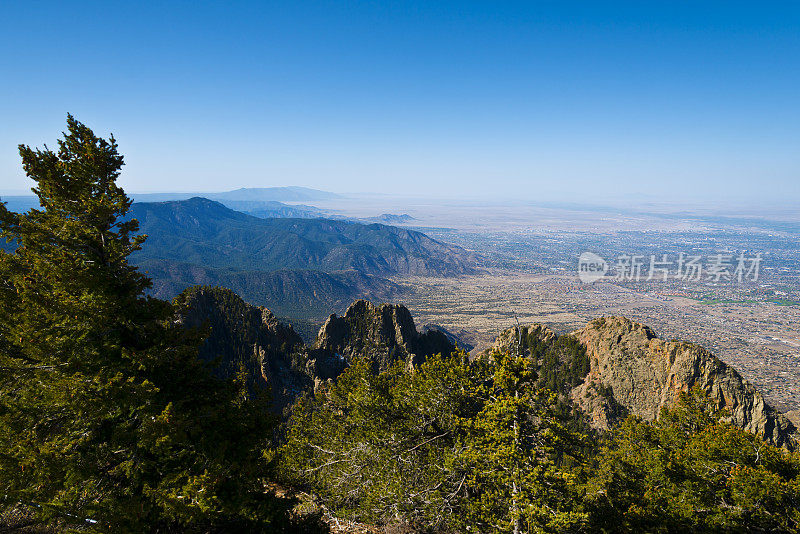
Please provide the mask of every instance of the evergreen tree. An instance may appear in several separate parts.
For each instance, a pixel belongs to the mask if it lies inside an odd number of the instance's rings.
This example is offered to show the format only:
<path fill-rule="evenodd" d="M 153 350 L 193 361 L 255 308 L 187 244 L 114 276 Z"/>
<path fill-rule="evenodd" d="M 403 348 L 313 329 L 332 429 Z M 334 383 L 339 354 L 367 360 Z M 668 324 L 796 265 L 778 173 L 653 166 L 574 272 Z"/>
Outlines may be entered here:
<path fill-rule="evenodd" d="M 513 532 L 566 531 L 579 529 L 587 520 L 580 509 L 575 480 L 560 458 L 575 451 L 581 440 L 568 430 L 553 409 L 555 393 L 535 387 L 536 376 L 530 359 L 498 353 L 492 361 L 469 362 L 464 355 L 451 357 L 434 356 L 412 369 L 402 361 L 383 372 L 375 374 L 368 358 L 359 360 L 327 388 L 320 389 L 314 397 L 301 400 L 294 411 L 282 457 L 285 472 L 293 483 L 307 486 L 328 507 L 341 516 L 379 524 L 404 523 L 432 531 Z"/>
<path fill-rule="evenodd" d="M 43 521 L 63 529 L 75 527 L 109 532 L 271 530 L 290 527 L 289 504 L 265 492 L 264 483 L 268 439 L 273 425 L 262 402 L 248 394 L 241 381 L 216 379 L 196 357 L 201 337 L 175 326 L 171 304 L 144 296 L 150 280 L 128 263 L 128 256 L 140 248 L 145 236 L 137 236 L 138 222 L 125 218 L 132 202 L 116 183 L 123 161 L 113 136 L 108 140 L 96 137 L 90 129 L 68 115 L 68 128 L 56 151 L 19 146 L 24 170 L 35 183 L 41 207 L 19 215 L 0 207 L 0 237 L 17 245 L 13 253 L 0 252 L 0 496 L 7 505 L 23 504 Z"/>
<path fill-rule="evenodd" d="M 324 504 L 340 516 L 378 524 L 406 524 L 429 530 L 445 529 L 456 524 L 464 510 L 466 484 L 469 467 L 463 461 L 465 422 L 477 413 L 477 399 L 472 394 L 480 384 L 463 357 L 431 356 L 412 372 L 403 362 L 397 362 L 384 372 L 375 373 L 371 358 L 359 358 L 331 385 L 318 391 L 313 397 L 302 399 L 295 406 L 282 459 L 284 472 L 291 482 L 311 489 Z"/>
<path fill-rule="evenodd" d="M 585 525 L 587 517 L 579 510 L 575 476 L 564 465 L 563 456 L 576 456 L 582 444 L 581 437 L 568 429 L 556 410 L 558 404 L 556 392 L 538 387 L 534 361 L 527 357 L 509 352 L 495 352 L 492 356 L 494 362 L 491 382 L 483 409 L 469 422 L 470 436 L 465 456 L 471 468 L 468 485 L 472 498 L 468 508 L 469 524 L 478 525 L 481 531 L 504 532 L 560 532 L 577 531 Z"/>
<path fill-rule="evenodd" d="M 664 409 L 658 421 L 651 423 L 630 416 L 602 444 L 594 463 L 586 493 L 594 527 L 604 531 L 625 532 L 796 532 L 800 529 L 800 456 L 769 445 L 757 437 L 725 422 L 724 415 L 712 407 L 705 392 L 696 389 L 682 394 L 675 406 Z"/>

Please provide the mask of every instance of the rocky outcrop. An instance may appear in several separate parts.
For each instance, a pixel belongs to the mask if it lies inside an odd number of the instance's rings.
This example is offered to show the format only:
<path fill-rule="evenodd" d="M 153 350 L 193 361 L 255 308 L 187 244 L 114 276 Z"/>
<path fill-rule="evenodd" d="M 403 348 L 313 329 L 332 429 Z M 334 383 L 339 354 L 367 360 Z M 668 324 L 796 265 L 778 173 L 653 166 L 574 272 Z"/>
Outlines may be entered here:
<path fill-rule="evenodd" d="M 434 354 L 450 354 L 455 348 L 445 334 L 438 330 L 431 330 L 421 335 L 417 330 L 408 308 L 400 305 L 384 304 L 377 306 L 366 300 L 358 300 L 349 307 L 343 317 L 331 314 L 320 330 L 311 354 L 318 358 L 325 356 L 329 362 L 334 356 L 345 365 L 360 356 L 371 357 L 378 370 L 384 370 L 397 360 L 407 360 L 412 364 L 422 362 L 426 356 Z"/>
<path fill-rule="evenodd" d="M 248 380 L 251 386 L 269 388 L 276 411 L 282 410 L 301 392 L 313 385 L 313 379 L 304 372 L 307 356 L 302 340 L 290 325 L 282 324 L 268 309 L 249 305 L 231 290 L 217 287 L 196 286 L 183 292 L 175 300 L 179 311 L 178 322 L 190 328 L 209 328 L 208 336 L 200 349 L 200 357 L 207 361 L 216 363 L 215 372 L 222 376 L 233 376 L 243 366 L 248 375 Z"/>
<path fill-rule="evenodd" d="M 628 412 L 649 420 L 657 419 L 663 407 L 671 405 L 682 392 L 694 387 L 703 389 L 718 408 L 727 410 L 731 423 L 760 437 L 772 444 L 792 449 L 796 447 L 796 428 L 788 419 L 766 403 L 762 395 L 735 370 L 698 345 L 692 343 L 660 340 L 648 327 L 620 317 L 609 317 L 594 320 L 574 334 L 585 347 L 590 363 L 590 371 L 583 383 L 573 389 L 571 397 L 587 414 L 592 425 L 598 428 L 609 428 Z"/>
<path fill-rule="evenodd" d="M 535 323 L 527 326 L 517 326 L 501 332 L 492 346 L 481 353 L 478 357 L 493 359 L 499 354 L 518 354 L 529 359 L 535 371 L 535 386 L 549 389 L 557 394 L 558 409 L 564 414 L 569 414 L 576 424 L 584 426 L 586 422 L 583 413 L 576 409 L 570 395 L 573 388 L 582 383 L 589 371 L 589 362 L 584 348 L 572 334 L 559 335 L 542 324 Z"/>
<path fill-rule="evenodd" d="M 518 352 L 533 359 L 542 385 L 566 394 L 564 400 L 580 408 L 591 427 L 604 430 L 609 429 L 631 414 L 650 420 L 657 420 L 663 408 L 675 402 L 681 393 L 695 387 L 703 389 L 719 409 L 725 409 L 732 424 L 757 435 L 772 444 L 792 449 L 797 447 L 796 424 L 766 403 L 762 395 L 735 370 L 698 345 L 692 343 L 660 340 L 649 327 L 620 317 L 594 319 L 582 329 L 570 334 L 558 335 L 542 324 L 513 327 L 501 332 L 491 347 L 482 353 L 485 358 L 496 352 Z"/>
<path fill-rule="evenodd" d="M 489 355 L 493 352 L 519 352 L 524 355 L 530 355 L 534 344 L 550 344 L 557 338 L 556 334 L 546 326 L 539 323 L 533 323 L 529 325 L 523 325 L 507 329 L 501 332 L 497 337 L 491 347 L 485 350 L 484 354 Z"/>
<path fill-rule="evenodd" d="M 475 348 L 472 333 L 462 329 L 454 332 L 440 325 L 432 323 L 422 325 L 421 332 L 423 335 L 431 331 L 439 331 L 446 336 L 450 343 L 467 352 L 469 352 Z"/>
<path fill-rule="evenodd" d="M 280 322 L 267 308 L 251 306 L 229 289 L 205 286 L 196 286 L 186 290 L 174 299 L 179 311 L 177 321 L 189 328 L 209 328 L 208 336 L 200 349 L 200 358 L 215 363 L 215 372 L 222 376 L 233 376 L 244 366 L 251 386 L 269 388 L 276 411 L 282 411 L 301 393 L 341 374 L 354 358 L 365 356 L 372 359 L 377 370 L 384 370 L 397 360 L 405 360 L 411 364 L 418 363 L 431 354 L 450 354 L 455 348 L 444 333 L 434 330 L 421 334 L 417 332 L 411 314 L 405 306 L 386 304 L 377 307 L 364 299 L 353 303 L 342 318 L 332 314 L 320 330 L 313 347 L 307 347 L 291 326 Z"/>
<path fill-rule="evenodd" d="M 572 334 L 558 335 L 539 323 L 503 331 L 485 355 L 490 357 L 493 351 L 519 351 L 535 360 L 540 384 L 559 392 L 565 403 L 579 406 L 592 426 L 607 430 L 630 413 L 652 421 L 683 392 L 699 386 L 719 408 L 727 411 L 730 422 L 780 447 L 797 448 L 796 425 L 765 402 L 763 396 L 736 371 L 703 348 L 692 343 L 660 340 L 649 327 L 618 317 L 598 318 Z M 331 315 L 322 327 L 313 346 L 307 348 L 291 326 L 281 323 L 269 310 L 249 305 L 229 289 L 205 287 L 190 288 L 176 298 L 179 323 L 191 328 L 209 328 L 209 335 L 199 351 L 202 359 L 216 362 L 216 373 L 229 377 L 245 368 L 251 386 L 269 388 L 277 412 L 289 405 L 300 394 L 327 380 L 334 379 L 357 357 L 370 357 L 377 371 L 384 370 L 400 359 L 413 366 L 433 354 L 451 354 L 456 348 L 446 334 L 435 327 L 420 335 L 407 307 L 387 304 L 376 306 L 362 299 L 353 303 L 342 317 Z"/>

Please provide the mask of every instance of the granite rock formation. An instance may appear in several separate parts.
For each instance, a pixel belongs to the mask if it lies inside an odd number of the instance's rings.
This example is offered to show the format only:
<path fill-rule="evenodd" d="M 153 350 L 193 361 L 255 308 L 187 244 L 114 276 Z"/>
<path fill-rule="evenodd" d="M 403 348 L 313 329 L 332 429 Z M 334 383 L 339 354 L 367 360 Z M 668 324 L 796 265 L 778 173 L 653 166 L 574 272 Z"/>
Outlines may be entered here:
<path fill-rule="evenodd" d="M 338 376 L 357 357 L 370 357 L 378 370 L 384 370 L 399 359 L 415 365 L 431 354 L 450 354 L 455 348 L 444 333 L 434 329 L 421 335 L 416 329 L 410 313 L 404 306 L 388 304 L 376 306 L 362 299 L 353 303 L 342 318 L 332 314 L 320 330 L 315 344 L 308 348 L 291 326 L 280 322 L 268 309 L 248 304 L 231 290 L 217 287 L 197 286 L 186 290 L 174 299 L 179 311 L 177 321 L 189 328 L 209 328 L 208 336 L 200 350 L 200 358 L 215 364 L 215 372 L 222 376 L 232 376 L 244 367 L 250 384 L 268 389 L 271 393 L 275 410 L 279 412 L 291 404 L 298 395 Z"/>
<path fill-rule="evenodd" d="M 577 358 L 588 358 L 588 364 L 572 365 L 563 361 L 562 367 L 580 371 L 582 378 L 575 380 L 568 395 L 572 402 L 582 410 L 590 426 L 605 431 L 631 414 L 650 420 L 656 420 L 665 406 L 671 406 L 682 392 L 697 386 L 706 392 L 716 408 L 725 410 L 731 423 L 762 438 L 772 444 L 792 449 L 797 448 L 796 426 L 791 420 L 767 404 L 760 392 L 731 367 L 700 346 L 693 343 L 661 340 L 649 327 L 622 317 L 607 317 L 593 320 L 580 330 L 559 336 L 543 325 L 535 324 L 507 329 L 500 334 L 484 355 L 490 357 L 493 351 L 516 351 L 536 359 L 540 368 L 547 347 L 570 338 L 577 339 L 584 352 L 560 350 L 559 355 Z M 575 372 L 566 375 L 562 372 L 559 376 L 570 376 L 575 379 Z"/>
<path fill-rule="evenodd" d="M 411 364 L 419 363 L 427 356 L 434 354 L 443 354 L 450 355 L 456 348 L 442 331 L 430 330 L 422 334 L 417 331 L 412 317 L 408 309 L 402 305 L 384 304 L 377 306 L 366 300 L 358 300 L 351 305 L 343 316 L 330 315 L 320 330 L 311 354 L 322 354 L 335 355 L 347 364 L 357 357 L 371 357 L 378 370 L 385 370 L 397 360 L 407 360 Z"/>
<path fill-rule="evenodd" d="M 796 429 L 789 419 L 767 404 L 761 394 L 734 369 L 700 346 L 692 343 L 660 340 L 649 327 L 621 317 L 608 317 L 593 320 L 574 334 L 585 347 L 590 363 L 590 370 L 585 380 L 572 391 L 572 398 L 587 414 L 593 426 L 606 429 L 615 423 L 622 413 L 608 402 L 609 395 L 628 412 L 648 420 L 657 419 L 663 407 L 671 405 L 682 392 L 697 386 L 706 392 L 717 408 L 726 410 L 731 423 L 760 437 L 771 444 L 792 449 L 796 446 Z"/>
<path fill-rule="evenodd" d="M 210 328 L 209 335 L 200 349 L 200 358 L 216 364 L 215 371 L 222 376 L 233 376 L 242 366 L 246 370 L 250 384 L 269 389 L 276 411 L 280 411 L 295 399 L 297 395 L 312 385 L 313 381 L 304 371 L 307 354 L 301 338 L 289 325 L 281 323 L 268 309 L 248 304 L 231 290 L 217 287 L 196 286 L 181 293 L 176 299 L 179 311 L 178 322 L 190 328 Z"/>

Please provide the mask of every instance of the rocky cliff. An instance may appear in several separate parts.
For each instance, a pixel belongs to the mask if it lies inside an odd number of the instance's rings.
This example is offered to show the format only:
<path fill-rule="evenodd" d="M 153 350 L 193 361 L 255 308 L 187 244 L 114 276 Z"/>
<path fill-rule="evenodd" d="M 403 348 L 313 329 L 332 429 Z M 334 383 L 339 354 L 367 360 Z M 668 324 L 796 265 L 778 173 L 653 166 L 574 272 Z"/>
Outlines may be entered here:
<path fill-rule="evenodd" d="M 434 330 L 421 334 L 416 330 L 411 313 L 404 306 L 387 304 L 376 306 L 365 300 L 355 301 L 342 317 L 331 315 L 320 330 L 316 342 L 308 348 L 291 326 L 280 322 L 268 309 L 248 304 L 231 290 L 217 287 L 195 286 L 184 291 L 174 300 L 179 310 L 178 322 L 190 328 L 209 328 L 208 336 L 200 350 L 200 358 L 217 362 L 216 372 L 223 376 L 233 376 L 242 366 L 246 370 L 250 384 L 270 389 L 276 411 L 281 411 L 301 393 L 324 381 L 336 378 L 354 358 L 365 356 L 373 359 L 376 369 L 383 370 L 397 360 L 417 362 L 432 354 L 450 354 L 455 348 L 443 332 Z"/>
<path fill-rule="evenodd" d="M 344 362 L 351 362 L 355 357 L 366 356 L 372 358 L 378 369 L 383 370 L 399 359 L 407 360 L 411 363 L 418 363 L 431 354 L 449 354 L 456 348 L 442 331 L 430 330 L 422 334 L 417 331 L 412 317 L 408 309 L 402 305 L 384 304 L 377 306 L 366 300 L 358 300 L 349 307 L 343 317 L 331 314 L 320 330 L 312 352 L 318 354 L 336 355 Z"/>
<path fill-rule="evenodd" d="M 475 348 L 474 341 L 474 334 L 468 331 L 461 329 L 454 331 L 449 330 L 442 326 L 434 323 L 429 323 L 422 326 L 421 333 L 424 334 L 430 331 L 439 331 L 454 345 L 468 353 Z"/>
<path fill-rule="evenodd" d="M 209 335 L 200 350 L 200 357 L 205 360 L 217 362 L 216 372 L 223 376 L 231 376 L 239 371 L 241 365 L 246 370 L 250 384 L 269 389 L 275 408 L 279 411 L 290 403 L 298 394 L 313 385 L 313 378 L 303 371 L 308 357 L 300 336 L 295 333 L 291 326 L 281 323 L 268 309 L 253 306 L 247 303 L 232 291 L 220 287 L 196 286 L 181 293 L 175 300 L 179 310 L 178 322 L 190 328 L 210 328 Z"/>
<path fill-rule="evenodd" d="M 592 427 L 607 430 L 630 413 L 652 421 L 684 391 L 694 387 L 703 388 L 718 408 L 726 410 L 732 423 L 763 438 L 770 443 L 792 449 L 797 447 L 796 426 L 786 417 L 767 404 L 761 394 L 735 370 L 698 345 L 692 343 L 660 340 L 648 327 L 620 317 L 594 319 L 582 329 L 570 334 L 557 335 L 545 326 L 536 324 L 506 330 L 500 334 L 491 350 L 518 351 L 536 361 L 539 384 L 558 392 L 565 404 L 579 406 Z M 353 303 L 342 317 L 331 315 L 323 325 L 313 345 L 307 348 L 291 326 L 280 323 L 269 310 L 249 305 L 229 289 L 194 286 L 175 298 L 180 311 L 178 320 L 188 327 L 210 327 L 210 334 L 199 352 L 203 359 L 219 361 L 217 372 L 228 377 L 244 366 L 252 384 L 270 388 L 277 411 L 287 406 L 302 392 L 325 380 L 334 379 L 357 357 L 371 357 L 376 370 L 383 370 L 399 359 L 414 365 L 433 353 L 450 354 L 456 347 L 442 331 L 434 329 L 419 334 L 407 307 L 390 304 L 375 305 L 362 299 Z"/>
<path fill-rule="evenodd" d="M 531 355 L 536 344 L 541 343 L 548 344 L 555 340 L 558 336 L 550 329 L 546 326 L 538 323 L 534 323 L 529 325 L 522 325 L 504 330 L 498 335 L 491 347 L 483 353 L 488 355 L 496 351 L 502 352 L 509 351 L 515 352 L 518 351 L 524 355 Z"/>
<path fill-rule="evenodd" d="M 761 394 L 735 370 L 698 345 L 691 343 L 660 340 L 649 327 L 620 317 L 594 319 L 581 330 L 559 336 L 543 325 L 535 324 L 508 329 L 502 332 L 484 355 L 489 357 L 493 351 L 519 351 L 535 360 L 543 384 L 567 395 L 574 405 L 580 407 L 591 426 L 598 429 L 609 429 L 631 413 L 648 420 L 657 419 L 663 407 L 674 402 L 680 393 L 696 386 L 705 390 L 717 407 L 728 411 L 730 422 L 761 437 L 772 444 L 792 449 L 797 447 L 796 427 L 789 419 L 767 404 Z"/>
<path fill-rule="evenodd" d="M 761 394 L 735 370 L 698 345 L 692 343 L 662 340 L 657 337 L 650 328 L 621 317 L 609 317 L 592 320 L 587 326 L 573 334 L 585 348 L 590 361 L 590 370 L 584 381 L 572 390 L 572 398 L 587 414 L 593 426 L 606 429 L 623 415 L 614 402 L 630 413 L 649 420 L 657 418 L 662 408 L 674 402 L 680 393 L 694 387 L 699 387 L 706 391 L 718 408 L 727 410 L 731 423 L 763 438 L 771 444 L 792 448 L 796 446 L 795 426 L 784 416 L 767 404 Z"/>

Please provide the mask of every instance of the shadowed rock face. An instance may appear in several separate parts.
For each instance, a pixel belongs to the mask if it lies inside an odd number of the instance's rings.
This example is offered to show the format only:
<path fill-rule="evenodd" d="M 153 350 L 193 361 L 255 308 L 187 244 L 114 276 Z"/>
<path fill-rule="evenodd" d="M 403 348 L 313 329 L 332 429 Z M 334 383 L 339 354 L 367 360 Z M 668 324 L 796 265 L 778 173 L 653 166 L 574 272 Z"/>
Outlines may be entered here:
<path fill-rule="evenodd" d="M 442 326 L 437 324 L 430 323 L 422 326 L 421 333 L 426 334 L 431 331 L 440 331 L 450 342 L 452 344 L 467 352 L 469 352 L 474 349 L 474 345 L 470 342 L 472 335 L 468 331 L 461 329 L 455 332 L 449 330 Z"/>
<path fill-rule="evenodd" d="M 282 323 L 267 309 L 250 305 L 230 290 L 218 287 L 196 286 L 185 291 L 175 299 L 179 309 L 178 321 L 189 328 L 210 327 L 210 334 L 200 349 L 200 357 L 207 361 L 219 360 L 216 372 L 222 376 L 233 376 L 242 365 L 247 372 L 249 382 L 258 387 L 269 387 L 275 409 L 279 411 L 291 402 L 298 394 L 312 385 L 314 381 L 302 371 L 307 356 L 301 338 L 290 326 Z"/>
<path fill-rule="evenodd" d="M 322 328 L 314 346 L 308 349 L 291 326 L 280 322 L 268 309 L 248 304 L 231 290 L 217 287 L 197 286 L 182 292 L 175 300 L 179 310 L 178 321 L 189 328 L 209 327 L 209 336 L 200 349 L 200 357 L 207 361 L 219 361 L 216 371 L 220 376 L 232 376 L 244 365 L 251 386 L 269 388 L 275 410 L 280 412 L 300 394 L 326 380 L 335 379 L 355 357 L 366 356 L 372 358 L 377 368 L 383 370 L 400 358 L 416 364 L 432 353 L 450 354 L 455 347 L 442 332 L 436 331 L 418 334 L 409 310 L 403 306 L 386 304 L 375 306 L 368 301 L 360 300 L 351 305 L 343 318 L 332 314 Z"/>
<path fill-rule="evenodd" d="M 320 330 L 312 352 L 332 354 L 338 355 L 345 362 L 351 362 L 355 357 L 366 356 L 372 358 L 377 368 L 383 371 L 399 359 L 409 359 L 410 363 L 417 363 L 423 361 L 425 357 L 434 354 L 450 354 L 455 348 L 444 333 L 435 329 L 419 335 L 408 309 L 400 305 L 384 304 L 376 306 L 365 300 L 359 300 L 352 304 L 341 318 L 332 313 Z"/>
<path fill-rule="evenodd" d="M 586 348 L 590 363 L 590 371 L 585 380 L 572 391 L 571 397 L 588 415 L 593 426 L 607 429 L 628 412 L 649 420 L 655 420 L 664 406 L 672 405 L 681 392 L 697 386 L 706 391 L 719 408 L 729 411 L 731 423 L 761 437 L 769 443 L 793 449 L 797 446 L 796 428 L 788 419 L 766 403 L 762 395 L 735 370 L 701 347 L 692 343 L 668 341 L 658 339 L 650 328 L 621 317 L 595 319 L 574 334 Z M 608 392 L 624 410 L 620 410 L 606 399 Z"/>

